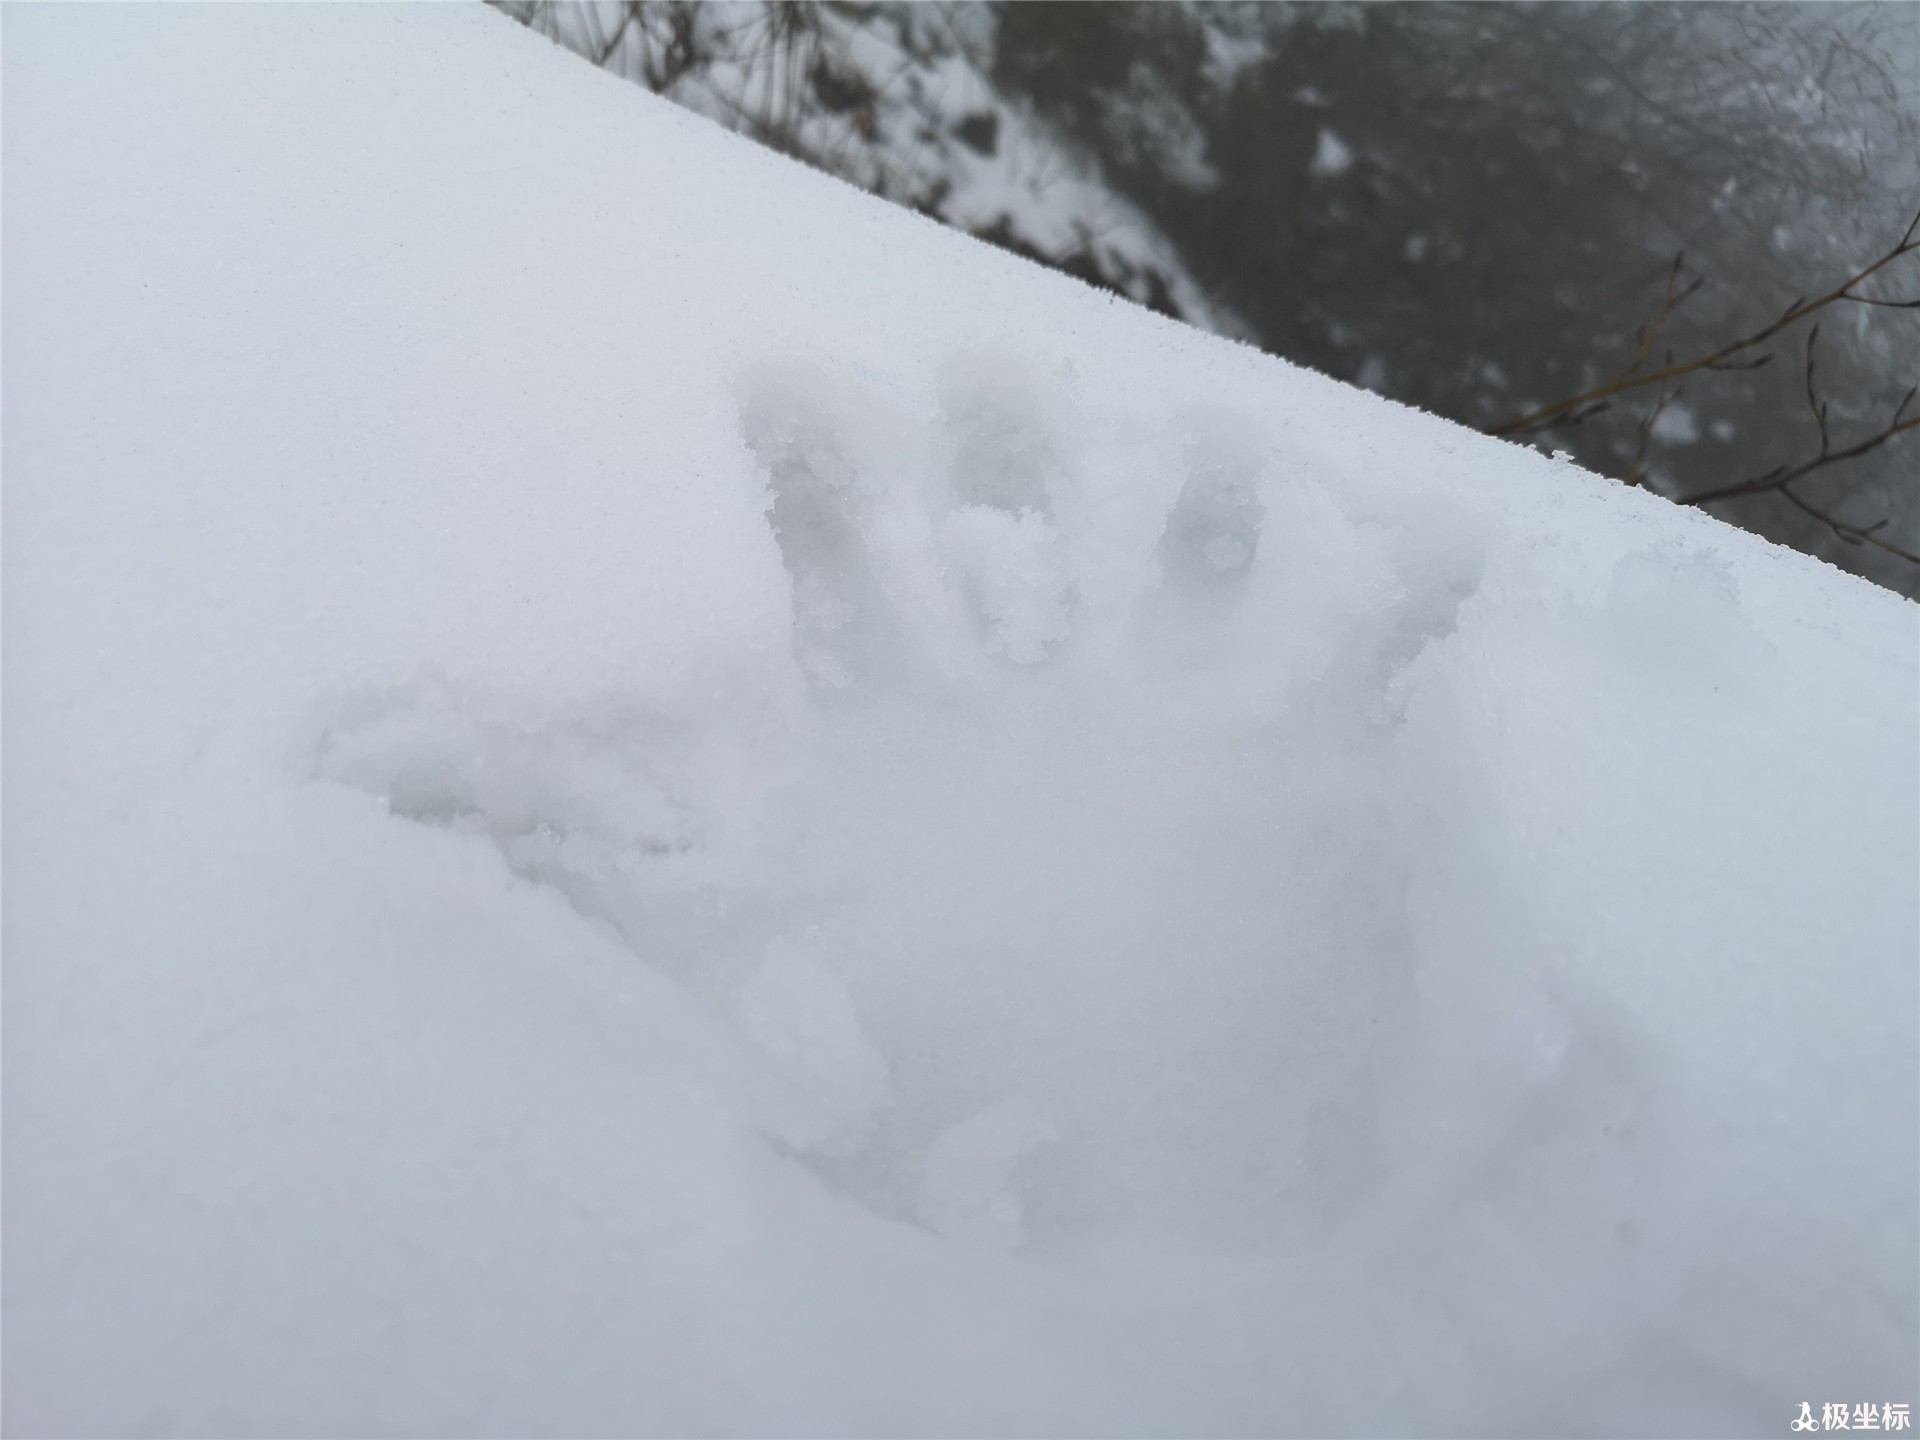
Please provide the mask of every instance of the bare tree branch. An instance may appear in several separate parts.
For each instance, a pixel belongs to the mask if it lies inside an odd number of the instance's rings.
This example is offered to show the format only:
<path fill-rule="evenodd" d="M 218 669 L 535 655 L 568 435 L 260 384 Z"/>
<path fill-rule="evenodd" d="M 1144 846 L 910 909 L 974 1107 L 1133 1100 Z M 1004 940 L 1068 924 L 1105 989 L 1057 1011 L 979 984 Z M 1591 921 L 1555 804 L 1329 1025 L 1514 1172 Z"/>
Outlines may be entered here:
<path fill-rule="evenodd" d="M 1676 497 L 1676 503 L 1696 507 L 1717 501 L 1777 492 L 1804 513 L 1828 527 L 1836 537 L 1851 544 L 1869 543 L 1920 566 L 1920 556 L 1881 538 L 1877 532 L 1887 524 L 1885 519 L 1864 527 L 1850 525 L 1804 499 L 1791 488 L 1794 483 L 1826 467 L 1857 458 L 1908 431 L 1920 428 L 1920 415 L 1906 413 L 1920 391 L 1920 384 L 1909 388 L 1881 429 L 1842 449 L 1834 450 L 1829 425 L 1829 405 L 1818 393 L 1816 346 L 1820 327 L 1816 324 L 1808 335 L 1804 368 L 1805 394 L 1820 440 L 1818 453 L 1800 462 L 1781 466 L 1761 476 L 1687 497 Z"/>
<path fill-rule="evenodd" d="M 1675 387 L 1671 390 L 1663 389 L 1654 404 L 1648 411 L 1639 427 L 1634 457 L 1624 482 L 1630 488 L 1638 487 L 1643 482 L 1645 461 L 1651 437 L 1661 415 L 1670 404 L 1678 400 L 1683 392 L 1683 387 Z"/>
<path fill-rule="evenodd" d="M 1876 533 L 1888 523 L 1884 518 L 1867 527 L 1854 527 L 1838 520 L 1828 512 L 1810 504 L 1786 486 L 1781 486 L 1778 492 L 1804 513 L 1828 527 L 1837 538 L 1849 544 L 1871 544 L 1912 564 L 1920 565 L 1920 555 L 1882 538 Z"/>
<path fill-rule="evenodd" d="M 1646 360 L 1662 328 L 1684 301 L 1697 291 L 1704 282 L 1704 275 L 1695 276 L 1684 288 L 1677 288 L 1684 261 L 1684 252 L 1676 253 L 1668 278 L 1663 304 L 1655 319 L 1641 331 L 1635 355 L 1624 373 L 1628 375 L 1635 373 Z M 1673 356 L 1670 351 L 1665 362 L 1671 365 Z"/>
<path fill-rule="evenodd" d="M 1667 364 L 1654 371 L 1639 373 L 1633 368 L 1618 379 L 1530 411 L 1485 432 L 1495 436 L 1508 436 L 1539 427 L 1542 422 L 1624 392 L 1659 384 L 1702 370 L 1757 368 L 1769 358 L 1745 359 L 1746 353 L 1767 342 L 1793 324 L 1833 304 L 1845 302 L 1901 308 L 1920 308 L 1920 301 L 1892 301 L 1855 294 L 1854 288 L 1897 260 L 1920 249 L 1920 211 L 1916 213 L 1897 244 L 1829 292 L 1812 299 L 1799 298 L 1767 326 L 1715 350 L 1683 362 Z M 1678 260 L 1668 286 L 1669 299 L 1655 323 L 1655 330 L 1669 318 L 1677 303 L 1673 298 Z"/>

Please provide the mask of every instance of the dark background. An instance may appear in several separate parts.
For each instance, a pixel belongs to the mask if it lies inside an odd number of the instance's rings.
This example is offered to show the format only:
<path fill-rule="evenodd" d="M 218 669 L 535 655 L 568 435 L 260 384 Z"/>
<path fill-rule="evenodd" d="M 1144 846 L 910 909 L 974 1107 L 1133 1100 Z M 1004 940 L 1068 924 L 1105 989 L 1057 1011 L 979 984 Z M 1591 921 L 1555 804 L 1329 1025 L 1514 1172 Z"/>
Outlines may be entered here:
<path fill-rule="evenodd" d="M 559 4 L 521 2 L 500 7 L 593 60 L 836 174 L 1168 313 L 1233 331 L 1276 354 L 1484 430 L 1616 378 L 1640 355 L 1642 373 L 1699 356 L 1764 327 L 1802 296 L 1819 297 L 1895 246 L 1920 208 L 1920 5 L 966 3 L 916 6 L 727 0 Z M 1760 369 L 1697 371 L 1517 438 L 1681 501 L 1819 458 L 1824 405 L 1828 452 L 1865 451 L 1815 468 L 1790 486 L 1711 503 L 1713 513 L 1915 597 L 1919 589 L 1920 499 L 1920 430 L 1883 435 L 1920 372 L 1920 310 L 1839 301 L 1735 357 Z M 1152 223 L 1178 262 L 1131 260 L 1092 234 L 1068 244 L 1017 215 L 965 210 L 941 165 L 981 164 L 1016 126 L 1057 137 L 1073 165 Z M 1920 298 L 1920 249 L 1895 260 L 1856 292 L 1879 301 Z M 973 88 L 963 112 L 943 103 L 958 65 Z M 1810 394 L 1808 333 L 1820 323 Z"/>

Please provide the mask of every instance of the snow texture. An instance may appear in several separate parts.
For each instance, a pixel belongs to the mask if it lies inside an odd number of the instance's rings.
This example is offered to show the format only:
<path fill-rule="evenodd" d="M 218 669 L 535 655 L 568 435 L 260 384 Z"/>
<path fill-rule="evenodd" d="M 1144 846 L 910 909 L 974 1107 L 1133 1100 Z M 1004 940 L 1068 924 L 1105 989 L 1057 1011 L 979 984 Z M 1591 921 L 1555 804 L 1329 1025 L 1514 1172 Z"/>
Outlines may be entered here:
<path fill-rule="evenodd" d="M 595 71 L 495 13 L 427 7 L 9 8 L 5 52 L 5 1426 L 15 1434 L 1781 1434 L 1801 1403 L 1916 1397 L 1917 608 L 1718 522 L 1176 325 L 867 198 Z"/>

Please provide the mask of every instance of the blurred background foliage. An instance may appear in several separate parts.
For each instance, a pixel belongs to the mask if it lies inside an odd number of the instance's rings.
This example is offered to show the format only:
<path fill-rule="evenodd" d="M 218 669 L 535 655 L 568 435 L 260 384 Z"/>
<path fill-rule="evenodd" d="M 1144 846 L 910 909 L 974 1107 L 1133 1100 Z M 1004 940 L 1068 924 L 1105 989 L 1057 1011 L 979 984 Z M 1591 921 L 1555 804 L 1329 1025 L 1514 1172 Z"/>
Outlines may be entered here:
<path fill-rule="evenodd" d="M 1712 512 L 1914 597 L 1920 589 L 1920 400 L 1900 403 L 1920 377 L 1920 309 L 1886 303 L 1920 299 L 1920 247 L 1898 255 L 1844 298 L 1815 309 L 1726 362 L 1559 411 L 1515 432 L 1511 422 L 1623 377 L 1656 375 L 1766 328 L 1806 296 L 1817 300 L 1898 247 L 1920 207 L 1920 4 L 1060 3 L 851 4 L 814 0 L 500 0 L 500 8 L 592 61 L 864 188 L 1156 309 L 1485 431 L 1501 432 L 1680 501 L 1743 486 Z"/>

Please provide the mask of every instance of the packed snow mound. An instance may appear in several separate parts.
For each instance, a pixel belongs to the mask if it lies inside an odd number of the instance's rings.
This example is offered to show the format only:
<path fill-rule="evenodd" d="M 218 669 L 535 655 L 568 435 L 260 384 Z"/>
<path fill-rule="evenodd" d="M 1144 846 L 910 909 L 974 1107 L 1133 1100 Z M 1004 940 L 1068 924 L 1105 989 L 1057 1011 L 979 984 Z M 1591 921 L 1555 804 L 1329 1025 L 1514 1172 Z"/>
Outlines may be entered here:
<path fill-rule="evenodd" d="M 1174 325 L 865 197 L 591 70 L 495 13 L 430 8 L 10 9 L 5 50 L 5 1424 L 14 1434 L 1782 1434 L 1802 1403 L 1915 1400 L 1920 609 L 1692 513 Z"/>

